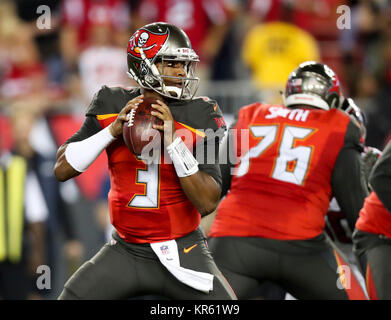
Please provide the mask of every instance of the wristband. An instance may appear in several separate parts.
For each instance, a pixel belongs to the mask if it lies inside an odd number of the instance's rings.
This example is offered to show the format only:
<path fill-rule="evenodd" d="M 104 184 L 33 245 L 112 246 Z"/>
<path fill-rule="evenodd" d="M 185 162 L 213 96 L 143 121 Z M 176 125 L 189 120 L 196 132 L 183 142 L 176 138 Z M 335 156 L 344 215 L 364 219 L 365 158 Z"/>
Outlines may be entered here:
<path fill-rule="evenodd" d="M 177 137 L 167 148 L 168 153 L 172 161 L 176 171 L 178 177 L 186 177 L 195 174 L 198 170 L 198 162 L 190 151 L 180 137 Z"/>
<path fill-rule="evenodd" d="M 110 143 L 116 139 L 111 133 L 110 130 L 111 125 L 86 139 L 81 141 L 69 143 L 65 151 L 65 157 L 67 161 L 73 168 L 79 172 L 84 172 L 94 161 L 99 155 Z"/>

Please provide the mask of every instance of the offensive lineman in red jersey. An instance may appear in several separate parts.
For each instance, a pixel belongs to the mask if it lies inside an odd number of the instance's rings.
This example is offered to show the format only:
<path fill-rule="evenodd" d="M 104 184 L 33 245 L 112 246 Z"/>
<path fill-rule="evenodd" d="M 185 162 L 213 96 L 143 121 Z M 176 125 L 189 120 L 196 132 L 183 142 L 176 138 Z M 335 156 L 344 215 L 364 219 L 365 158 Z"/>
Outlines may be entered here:
<path fill-rule="evenodd" d="M 337 78 L 333 71 L 325 65 L 314 62 L 305 62 L 293 71 L 288 79 L 285 97 L 285 106 L 255 103 L 240 109 L 236 123 L 221 147 L 221 162 L 229 155 L 230 163 L 221 166 L 223 181 L 223 194 L 228 193 L 220 204 L 210 232 L 209 246 L 218 266 L 233 288 L 239 299 L 245 299 L 251 296 L 253 290 L 264 280 L 273 281 L 298 299 L 366 299 L 364 292 L 339 253 L 328 244 L 323 233 L 325 222 L 324 217 L 329 206 L 330 199 L 334 195 L 345 213 L 351 227 L 353 227 L 366 194 L 366 187 L 360 176 L 361 168 L 360 150 L 360 129 L 347 114 L 336 108 L 342 99 Z M 243 145 L 245 133 L 249 135 L 249 145 Z"/>
<path fill-rule="evenodd" d="M 391 256 L 391 143 L 388 143 L 382 155 L 375 165 L 371 174 L 369 181 L 373 190 L 365 200 L 362 210 L 356 224 L 356 229 L 353 234 L 354 252 L 358 255 L 363 269 L 365 273 L 367 289 L 370 299 L 382 299 L 391 300 L 391 269 L 389 265 L 389 260 Z"/>
<path fill-rule="evenodd" d="M 217 161 L 206 165 L 203 159 L 195 158 L 190 150 L 193 145 L 214 145 L 213 156 L 214 161 L 218 156 L 219 134 L 208 136 L 202 130 L 211 128 L 214 133 L 224 133 L 222 114 L 215 101 L 205 98 L 193 98 L 199 81 L 193 74 L 198 57 L 192 49 L 188 36 L 180 29 L 167 23 L 154 23 L 145 26 L 135 32 L 128 42 L 128 74 L 142 87 L 131 90 L 103 87 L 95 96 L 86 114 L 86 119 L 81 129 L 59 148 L 55 170 L 56 176 L 61 182 L 84 172 L 99 154 L 106 148 L 111 182 L 109 197 L 110 218 L 115 230 L 112 241 L 103 247 L 96 256 L 82 266 L 66 283 L 59 299 L 124 299 L 147 294 L 152 294 L 175 299 L 234 299 L 235 295 L 217 268 L 206 246 L 205 237 L 199 228 L 200 218 L 216 209 L 221 190 L 221 175 Z M 153 104 L 153 114 L 164 121 L 164 127 L 155 125 L 155 129 L 163 130 L 166 149 L 159 153 L 160 161 L 147 164 L 128 150 L 122 138 L 122 128 L 129 111 L 136 108 L 142 99 L 151 96 L 158 97 L 158 104 Z M 191 141 L 180 139 L 184 129 L 190 133 Z M 204 156 L 212 156 L 207 151 Z"/>

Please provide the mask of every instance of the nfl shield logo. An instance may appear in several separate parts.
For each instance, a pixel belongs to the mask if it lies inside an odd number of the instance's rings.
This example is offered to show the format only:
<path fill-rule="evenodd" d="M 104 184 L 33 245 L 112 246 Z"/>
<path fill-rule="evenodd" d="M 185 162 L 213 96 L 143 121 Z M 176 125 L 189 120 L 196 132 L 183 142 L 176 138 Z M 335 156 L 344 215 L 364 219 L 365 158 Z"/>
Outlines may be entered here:
<path fill-rule="evenodd" d="M 167 245 L 164 245 L 160 247 L 160 249 L 163 255 L 165 255 L 169 254 L 169 250 Z"/>

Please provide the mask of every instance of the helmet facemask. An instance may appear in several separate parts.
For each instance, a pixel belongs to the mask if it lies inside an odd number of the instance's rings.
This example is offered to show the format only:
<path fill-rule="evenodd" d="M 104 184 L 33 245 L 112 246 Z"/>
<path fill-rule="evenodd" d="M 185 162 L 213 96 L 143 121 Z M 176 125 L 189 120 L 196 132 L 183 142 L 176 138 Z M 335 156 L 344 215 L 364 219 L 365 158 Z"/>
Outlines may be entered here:
<path fill-rule="evenodd" d="M 175 52 L 159 54 L 155 60 L 155 64 L 155 68 L 151 70 L 157 69 L 153 73 L 153 78 L 158 84 L 150 88 L 167 97 L 180 100 L 189 100 L 193 98 L 199 86 L 199 78 L 195 76 L 197 65 L 199 61 L 198 57 L 192 49 L 186 48 L 177 48 Z M 168 65 L 177 63 L 183 63 L 183 68 L 185 73 L 184 77 L 166 75 L 165 68 Z M 156 66 L 159 62 L 161 63 L 159 70 Z"/>

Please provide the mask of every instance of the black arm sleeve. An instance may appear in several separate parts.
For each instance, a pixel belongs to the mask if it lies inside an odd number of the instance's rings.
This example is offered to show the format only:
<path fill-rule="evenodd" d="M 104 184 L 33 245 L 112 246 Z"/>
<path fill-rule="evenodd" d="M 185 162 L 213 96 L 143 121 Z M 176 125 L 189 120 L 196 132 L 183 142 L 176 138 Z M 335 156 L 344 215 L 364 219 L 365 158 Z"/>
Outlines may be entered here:
<path fill-rule="evenodd" d="M 221 188 L 222 181 L 220 169 L 219 164 L 219 152 L 220 136 L 214 137 L 212 138 L 206 137 L 201 144 L 202 150 L 197 147 L 195 156 L 199 164 L 199 170 L 203 171 L 207 173 L 214 178 Z"/>
<path fill-rule="evenodd" d="M 345 136 L 345 143 L 339 154 L 335 164 L 332 176 L 332 187 L 334 195 L 352 230 L 354 230 L 355 223 L 358 217 L 359 212 L 363 205 L 365 197 L 367 196 L 367 187 L 362 172 L 362 161 L 361 156 L 362 146 L 359 141 L 361 133 L 358 127 L 352 122 L 350 122 Z"/>
<path fill-rule="evenodd" d="M 231 171 L 234 167 L 234 166 L 231 162 L 231 158 L 228 153 L 230 149 L 231 151 L 233 147 L 230 147 L 231 139 L 229 139 L 230 134 L 230 130 L 222 141 L 222 144 L 220 150 L 220 168 L 222 180 L 222 189 L 221 198 L 225 196 L 230 188 L 230 186 L 232 178 Z"/>
<path fill-rule="evenodd" d="M 221 144 L 219 157 L 220 161 L 220 168 L 222 179 L 222 189 L 221 198 L 225 196 L 230 188 L 232 177 L 232 173 L 234 168 L 236 164 L 236 153 L 234 149 L 233 137 L 231 129 L 237 124 L 238 114 L 235 114 L 235 119 L 233 123 L 228 131 L 226 135 L 223 139 Z"/>
<path fill-rule="evenodd" d="M 81 141 L 95 134 L 101 130 L 102 129 L 98 121 L 95 116 L 87 116 L 81 128 L 71 137 L 65 142 L 68 143 L 80 141 Z"/>
<path fill-rule="evenodd" d="M 369 181 L 371 186 L 387 210 L 391 213 L 391 141 L 386 147 L 382 155 L 374 167 Z"/>

